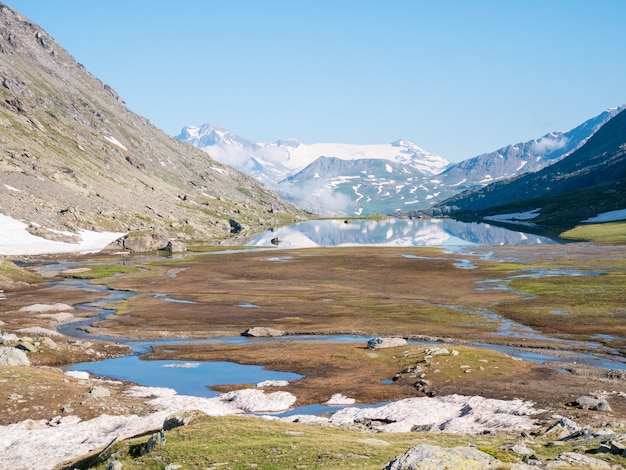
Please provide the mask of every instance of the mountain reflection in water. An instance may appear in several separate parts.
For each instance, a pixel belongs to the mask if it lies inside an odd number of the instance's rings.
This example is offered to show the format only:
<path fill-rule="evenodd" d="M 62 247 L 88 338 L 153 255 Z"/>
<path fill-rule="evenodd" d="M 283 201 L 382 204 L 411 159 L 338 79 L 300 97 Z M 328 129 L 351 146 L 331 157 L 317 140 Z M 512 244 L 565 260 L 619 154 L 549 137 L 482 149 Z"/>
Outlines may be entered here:
<path fill-rule="evenodd" d="M 296 248 L 326 246 L 346 246 L 367 245 L 390 246 L 430 246 L 497 245 L 538 244 L 556 243 L 552 239 L 483 223 L 467 223 L 449 219 L 391 219 L 382 220 L 312 220 L 266 232 L 247 242 L 248 246 L 273 246 L 272 239 L 280 239 L 280 248 Z"/>

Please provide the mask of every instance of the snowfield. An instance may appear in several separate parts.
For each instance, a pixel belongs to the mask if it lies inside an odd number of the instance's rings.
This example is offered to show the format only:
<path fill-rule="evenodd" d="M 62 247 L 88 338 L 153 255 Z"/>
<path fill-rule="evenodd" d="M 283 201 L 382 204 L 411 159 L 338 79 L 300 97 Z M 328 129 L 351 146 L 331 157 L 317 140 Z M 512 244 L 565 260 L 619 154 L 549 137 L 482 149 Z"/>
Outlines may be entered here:
<path fill-rule="evenodd" d="M 28 224 L 0 213 L 0 232 L 2 236 L 0 240 L 0 255 L 34 255 L 100 251 L 114 241 L 125 235 L 125 233 L 113 232 L 98 232 L 82 230 L 75 234 L 67 232 L 61 233 L 77 236 L 77 243 L 71 243 L 49 240 L 30 234 L 27 230 Z"/>

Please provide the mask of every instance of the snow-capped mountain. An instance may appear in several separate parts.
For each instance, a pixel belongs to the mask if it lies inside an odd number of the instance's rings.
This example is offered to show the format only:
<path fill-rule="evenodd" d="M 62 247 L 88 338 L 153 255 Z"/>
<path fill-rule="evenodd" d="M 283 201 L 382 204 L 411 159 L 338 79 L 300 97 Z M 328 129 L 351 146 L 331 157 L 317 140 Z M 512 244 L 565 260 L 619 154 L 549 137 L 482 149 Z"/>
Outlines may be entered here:
<path fill-rule="evenodd" d="M 551 132 L 538 139 L 503 147 L 493 152 L 487 153 L 465 160 L 446 169 L 441 175 L 442 183 L 449 187 L 453 187 L 457 191 L 485 185 L 501 179 L 510 178 L 524 173 L 537 171 L 560 160 L 579 148 L 601 127 L 626 107 L 622 105 L 605 111 L 567 132 Z"/>
<path fill-rule="evenodd" d="M 580 147 L 605 123 L 626 107 L 626 105 L 601 113 L 568 132 L 553 132 L 527 142 L 512 145 L 451 165 L 445 158 L 431 154 L 411 142 L 399 140 L 389 144 L 363 145 L 332 143 L 304 144 L 294 140 L 281 140 L 271 143 L 252 142 L 212 124 L 185 127 L 176 138 L 200 148 L 222 163 L 230 165 L 252 176 L 301 208 L 323 215 L 359 215 L 388 214 L 425 209 L 464 190 L 484 186 L 492 182 L 539 170 L 562 159 Z"/>

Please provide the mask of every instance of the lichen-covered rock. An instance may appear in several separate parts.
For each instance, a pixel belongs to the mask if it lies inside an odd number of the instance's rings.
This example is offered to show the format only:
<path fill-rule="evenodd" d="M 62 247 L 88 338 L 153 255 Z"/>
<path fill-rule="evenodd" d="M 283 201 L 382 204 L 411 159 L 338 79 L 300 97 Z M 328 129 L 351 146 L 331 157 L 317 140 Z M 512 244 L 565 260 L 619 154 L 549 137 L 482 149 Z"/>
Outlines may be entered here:
<path fill-rule="evenodd" d="M 472 447 L 465 447 L 445 448 L 425 444 L 421 444 L 410 449 L 405 453 L 397 457 L 388 463 L 384 470 L 437 470 L 449 468 L 450 469 L 474 469 L 478 470 L 494 468 L 501 464 L 498 460 L 486 453 Z"/>
<path fill-rule="evenodd" d="M 378 349 L 398 347 L 407 345 L 407 341 L 403 338 L 397 337 L 378 337 L 372 339 L 368 341 L 367 346 L 370 349 Z"/>

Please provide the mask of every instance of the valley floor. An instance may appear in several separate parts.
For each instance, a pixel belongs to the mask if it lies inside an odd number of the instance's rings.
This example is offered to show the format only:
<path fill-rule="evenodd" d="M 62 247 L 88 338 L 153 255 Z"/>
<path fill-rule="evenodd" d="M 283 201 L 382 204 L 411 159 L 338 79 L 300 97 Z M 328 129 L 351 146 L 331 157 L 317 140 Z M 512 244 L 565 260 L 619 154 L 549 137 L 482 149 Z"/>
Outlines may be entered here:
<path fill-rule="evenodd" d="M 449 437 L 439 429 L 466 435 L 462 442 L 478 442 L 477 432 L 502 436 L 488 445 L 505 462 L 521 462 L 522 454 L 511 454 L 504 443 L 533 432 L 541 434 L 561 417 L 571 419 L 583 428 L 613 431 L 617 437 L 626 426 L 626 367 L 601 368 L 604 360 L 612 364 L 625 363 L 626 325 L 622 320 L 626 288 L 626 263 L 621 248 L 588 244 L 540 246 L 488 247 L 453 253 L 431 248 L 352 248 L 246 251 L 232 253 L 192 254 L 179 258 L 135 258 L 108 255 L 31 259 L 30 272 L 40 263 L 56 265 L 47 278 L 6 284 L 0 303 L 0 328 L 5 346 L 21 346 L 32 366 L 0 366 L 0 396 L 2 400 L 0 454 L 16 468 L 50 468 L 105 444 L 112 435 L 125 438 L 159 428 L 165 417 L 179 409 L 202 409 L 214 415 L 241 413 L 257 405 L 217 399 L 184 399 L 166 391 L 140 389 L 123 381 L 64 374 L 58 366 L 128 354 L 124 339 L 236 337 L 249 327 L 269 327 L 286 333 L 282 338 L 233 344 L 219 342 L 155 346 L 144 360 L 229 361 L 302 374 L 303 379 L 265 389 L 265 398 L 295 396 L 297 406 L 324 403 L 335 394 L 354 399 L 359 406 L 384 402 L 405 403 L 405 412 L 389 409 L 387 415 L 355 411 L 342 425 L 366 438 L 374 431 L 379 438 L 395 427 L 407 436 L 407 447 L 413 439 L 450 445 Z M 74 306 L 103 298 L 102 290 L 76 288 L 76 278 L 98 278 L 110 288 L 137 294 L 108 305 L 118 313 L 85 328 L 90 336 L 81 339 L 57 333 L 58 324 L 94 315 Z M 433 400 L 431 406 L 442 410 L 449 397 L 460 397 L 460 408 L 442 421 L 408 421 L 413 399 Z M 365 342 L 374 335 L 411 338 L 406 346 L 371 351 Z M 361 335 L 364 342 L 296 341 L 294 335 Z M 244 395 L 259 388 L 224 384 L 213 388 L 219 392 Z M 484 400 L 499 400 L 501 415 L 489 417 Z M 609 453 L 595 456 L 618 466 L 626 459 Z M 389 460 L 399 452 L 395 443 L 380 457 Z M 547 441 L 526 444 L 540 454 Z M 138 461 L 130 457 L 124 468 L 140 468 Z M 517 412 L 502 414 L 506 404 L 517 405 Z M 582 451 L 597 449 L 588 443 L 573 450 Z M 63 436 L 65 446 L 51 439 L 52 435 Z M 455 417 L 475 420 L 452 425 Z M 518 360 L 515 356 L 540 358 L 534 361 Z M 585 354 L 599 359 L 584 363 Z M 61 433 L 78 432 L 79 439 Z"/>

